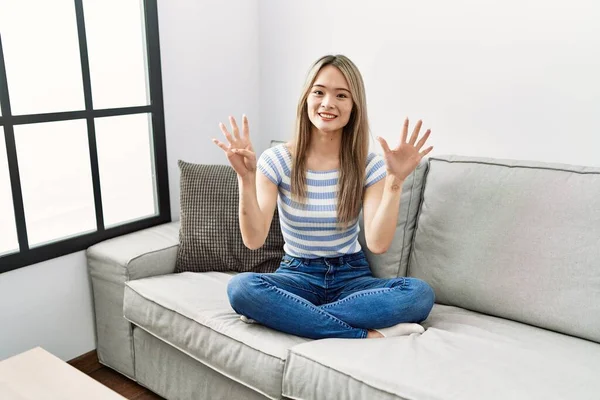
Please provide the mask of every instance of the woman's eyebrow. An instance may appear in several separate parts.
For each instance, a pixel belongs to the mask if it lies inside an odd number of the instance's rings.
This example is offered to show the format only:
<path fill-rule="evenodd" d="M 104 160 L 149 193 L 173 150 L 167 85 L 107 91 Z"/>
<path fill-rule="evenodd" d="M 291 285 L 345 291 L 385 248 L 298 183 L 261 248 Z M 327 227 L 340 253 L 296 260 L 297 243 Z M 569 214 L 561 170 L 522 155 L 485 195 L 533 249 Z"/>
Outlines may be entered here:
<path fill-rule="evenodd" d="M 319 84 L 314 84 L 313 87 L 318 87 L 327 88 L 326 86 Z M 335 90 L 342 90 L 346 91 L 350 93 L 350 91 L 348 89 L 344 88 L 335 88 Z"/>

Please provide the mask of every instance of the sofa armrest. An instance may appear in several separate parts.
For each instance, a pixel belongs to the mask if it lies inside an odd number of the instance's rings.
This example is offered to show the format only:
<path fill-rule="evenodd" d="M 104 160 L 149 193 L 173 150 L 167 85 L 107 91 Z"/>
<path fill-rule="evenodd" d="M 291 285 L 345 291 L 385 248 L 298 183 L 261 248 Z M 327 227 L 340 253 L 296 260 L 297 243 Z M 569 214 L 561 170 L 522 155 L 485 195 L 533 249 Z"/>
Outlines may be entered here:
<path fill-rule="evenodd" d="M 123 316 L 123 308 L 124 286 L 127 281 L 167 274 L 174 272 L 179 243 L 179 221 L 160 225 L 104 241 L 88 248 L 86 252 L 89 273 L 91 278 L 96 326 L 98 359 L 103 363 L 135 380 L 132 326 Z"/>
<path fill-rule="evenodd" d="M 179 243 L 179 221 L 156 226 L 104 241 L 88 248 L 86 252 L 90 271 L 108 280 L 113 280 L 118 276 L 125 274 L 129 280 L 134 280 L 152 276 L 173 273 L 175 269 L 175 264 Z M 110 273 L 114 270 L 117 274 Z"/>

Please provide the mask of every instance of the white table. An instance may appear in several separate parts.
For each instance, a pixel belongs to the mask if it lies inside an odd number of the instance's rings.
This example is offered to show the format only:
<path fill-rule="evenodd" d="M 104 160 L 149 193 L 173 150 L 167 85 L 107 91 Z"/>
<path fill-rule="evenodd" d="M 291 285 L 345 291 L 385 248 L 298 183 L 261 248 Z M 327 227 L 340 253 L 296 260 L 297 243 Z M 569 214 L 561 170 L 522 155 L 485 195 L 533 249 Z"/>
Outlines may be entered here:
<path fill-rule="evenodd" d="M 87 400 L 124 400 L 125 398 L 48 352 L 39 347 L 30 350 L 0 362 L 0 399 L 5 400 Z"/>

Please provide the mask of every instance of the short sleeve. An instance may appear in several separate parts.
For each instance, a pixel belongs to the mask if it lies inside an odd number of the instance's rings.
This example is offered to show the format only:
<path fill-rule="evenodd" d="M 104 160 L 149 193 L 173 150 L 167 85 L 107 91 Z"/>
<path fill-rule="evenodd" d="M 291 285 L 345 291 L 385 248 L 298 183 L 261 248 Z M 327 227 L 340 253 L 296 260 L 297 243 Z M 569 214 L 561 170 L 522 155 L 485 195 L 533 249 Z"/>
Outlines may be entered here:
<path fill-rule="evenodd" d="M 257 163 L 257 169 L 267 177 L 271 181 L 276 185 L 280 186 L 279 185 L 282 181 L 282 169 L 280 163 L 276 154 L 273 148 L 269 148 L 262 153 Z"/>
<path fill-rule="evenodd" d="M 365 179 L 365 189 L 372 185 L 376 183 L 382 179 L 386 177 L 386 172 L 385 163 L 383 157 L 375 153 L 369 153 L 367 160 L 367 165 Z"/>

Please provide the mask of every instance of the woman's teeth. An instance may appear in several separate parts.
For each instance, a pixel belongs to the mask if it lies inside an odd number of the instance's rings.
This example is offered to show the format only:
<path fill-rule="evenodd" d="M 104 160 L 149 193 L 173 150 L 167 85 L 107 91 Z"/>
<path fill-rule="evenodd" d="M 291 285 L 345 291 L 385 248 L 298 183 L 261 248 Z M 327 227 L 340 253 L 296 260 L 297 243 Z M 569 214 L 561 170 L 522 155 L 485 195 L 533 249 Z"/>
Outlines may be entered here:
<path fill-rule="evenodd" d="M 337 116 L 333 115 L 323 114 L 320 113 L 319 115 L 324 118 L 327 119 L 333 119 Z"/>

